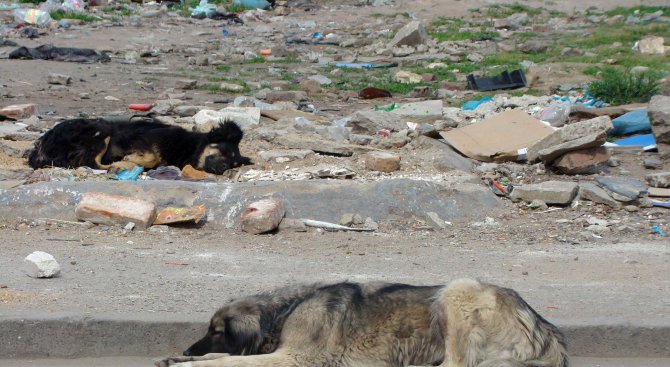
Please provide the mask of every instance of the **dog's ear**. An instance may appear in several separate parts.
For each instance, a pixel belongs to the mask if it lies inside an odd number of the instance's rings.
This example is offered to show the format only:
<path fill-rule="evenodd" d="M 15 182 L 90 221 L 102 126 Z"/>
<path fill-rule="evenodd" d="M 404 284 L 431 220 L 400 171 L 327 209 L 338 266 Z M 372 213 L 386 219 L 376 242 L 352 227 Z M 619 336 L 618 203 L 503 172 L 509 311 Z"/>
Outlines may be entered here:
<path fill-rule="evenodd" d="M 263 338 L 259 318 L 255 315 L 240 315 L 232 317 L 225 318 L 225 337 L 226 343 L 231 350 L 229 353 L 239 355 L 251 355 L 257 353 Z"/>
<path fill-rule="evenodd" d="M 208 143 L 216 143 L 225 142 L 235 144 L 239 144 L 239 143 L 243 137 L 243 132 L 240 128 L 234 121 L 226 120 L 217 127 L 213 129 L 208 133 L 207 137 Z"/>

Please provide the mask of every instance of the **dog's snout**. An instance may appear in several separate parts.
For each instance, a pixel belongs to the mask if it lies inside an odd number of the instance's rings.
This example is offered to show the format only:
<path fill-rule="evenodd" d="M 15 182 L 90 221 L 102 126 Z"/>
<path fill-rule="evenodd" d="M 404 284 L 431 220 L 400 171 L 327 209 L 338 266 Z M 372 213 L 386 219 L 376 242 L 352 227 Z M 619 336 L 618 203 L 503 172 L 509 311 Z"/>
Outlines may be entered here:
<path fill-rule="evenodd" d="M 192 356 L 192 352 L 191 352 L 190 348 L 186 350 L 183 353 L 184 356 Z"/>

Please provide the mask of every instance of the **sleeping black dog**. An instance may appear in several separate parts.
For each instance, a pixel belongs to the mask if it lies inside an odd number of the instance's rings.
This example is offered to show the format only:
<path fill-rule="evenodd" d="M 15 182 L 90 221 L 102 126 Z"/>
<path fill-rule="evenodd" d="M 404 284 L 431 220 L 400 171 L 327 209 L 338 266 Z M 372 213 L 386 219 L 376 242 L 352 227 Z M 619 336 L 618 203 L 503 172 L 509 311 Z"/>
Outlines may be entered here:
<path fill-rule="evenodd" d="M 117 170 L 130 169 L 137 165 L 149 169 L 161 166 L 172 165 L 182 168 L 187 165 L 216 174 L 221 174 L 228 169 L 251 163 L 249 158 L 242 156 L 239 151 L 239 144 L 244 134 L 236 123 L 229 121 L 224 122 L 207 133 L 191 132 L 177 126 L 168 125 L 155 121 L 117 123 L 99 119 L 73 119 L 64 121 L 55 126 L 36 141 L 35 146 L 29 157 L 29 165 L 34 169 L 53 166 L 69 168 L 87 166 L 92 168 Z"/>

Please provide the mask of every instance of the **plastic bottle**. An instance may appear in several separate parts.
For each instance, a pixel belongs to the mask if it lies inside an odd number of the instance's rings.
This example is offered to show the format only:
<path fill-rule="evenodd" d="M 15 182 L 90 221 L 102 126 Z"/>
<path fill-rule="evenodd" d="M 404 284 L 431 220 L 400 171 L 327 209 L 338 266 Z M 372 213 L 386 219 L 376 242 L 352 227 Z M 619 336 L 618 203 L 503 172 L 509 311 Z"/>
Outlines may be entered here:
<path fill-rule="evenodd" d="M 33 25 L 41 26 L 45 26 L 53 20 L 49 14 L 49 13 L 36 9 L 16 9 L 13 14 L 14 14 L 14 18 L 17 23 L 23 23 Z"/>

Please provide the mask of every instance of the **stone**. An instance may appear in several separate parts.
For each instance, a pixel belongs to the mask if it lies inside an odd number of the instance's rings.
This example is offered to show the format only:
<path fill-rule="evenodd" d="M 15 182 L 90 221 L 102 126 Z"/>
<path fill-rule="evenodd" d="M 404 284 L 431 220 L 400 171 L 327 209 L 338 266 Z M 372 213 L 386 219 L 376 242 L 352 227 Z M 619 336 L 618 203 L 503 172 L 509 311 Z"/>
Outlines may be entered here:
<path fill-rule="evenodd" d="M 584 51 L 580 50 L 581 49 L 566 47 L 561 51 L 561 56 L 566 57 L 576 56 L 580 56 L 584 54 Z"/>
<path fill-rule="evenodd" d="M 307 94 L 303 91 L 270 91 L 266 93 L 266 94 L 264 99 L 271 103 L 282 101 L 290 101 L 298 104 L 299 102 L 307 100 L 308 98 Z"/>
<path fill-rule="evenodd" d="M 153 225 L 147 230 L 150 232 L 161 233 L 165 233 L 169 232 L 169 226 L 165 225 Z"/>
<path fill-rule="evenodd" d="M 198 112 L 203 109 L 205 109 L 205 107 L 201 106 L 181 105 L 183 106 L 178 106 L 174 108 L 172 112 L 181 117 L 189 117 L 193 116 Z"/>
<path fill-rule="evenodd" d="M 124 230 L 131 231 L 136 227 L 136 224 L 133 222 L 129 222 L 124 226 Z"/>
<path fill-rule="evenodd" d="M 670 172 L 662 172 L 658 173 L 650 174 L 646 176 L 646 180 L 649 186 L 657 188 L 670 188 Z"/>
<path fill-rule="evenodd" d="M 653 157 L 649 157 L 644 159 L 643 164 L 645 168 L 652 169 L 662 169 L 663 167 L 663 163 L 660 159 Z"/>
<path fill-rule="evenodd" d="M 360 145 L 368 145 L 374 140 L 373 136 L 358 134 L 351 134 L 350 133 L 349 138 L 350 143 Z"/>
<path fill-rule="evenodd" d="M 310 150 L 300 149 L 286 149 L 282 150 L 259 151 L 257 155 L 266 161 L 278 161 L 287 162 L 300 159 L 304 159 L 309 156 L 314 154 L 314 151 Z"/>
<path fill-rule="evenodd" d="M 339 221 L 339 224 L 345 226 L 350 226 L 353 224 L 354 220 L 354 213 L 346 213 L 344 214 L 343 214 Z"/>
<path fill-rule="evenodd" d="M 181 177 L 188 179 L 200 180 L 204 180 L 209 179 L 210 175 L 206 172 L 195 168 L 192 165 L 188 164 L 184 166 L 181 172 Z"/>
<path fill-rule="evenodd" d="M 364 153 L 373 149 L 357 145 L 349 144 L 342 142 L 337 142 L 332 140 L 326 139 L 319 135 L 314 133 L 288 133 L 274 137 L 273 142 L 285 148 L 292 149 L 307 149 L 319 153 L 340 156 L 351 156 L 355 153 Z"/>
<path fill-rule="evenodd" d="M 0 110 L 0 115 L 10 118 L 17 119 L 22 119 L 27 118 L 37 113 L 37 104 L 19 104 L 17 105 L 13 105 L 7 106 L 1 109 Z"/>
<path fill-rule="evenodd" d="M 20 141 L 4 140 L 0 140 L 0 152 L 2 152 L 8 156 L 18 158 L 27 158 L 30 152 L 34 147 L 34 143 L 30 141 Z"/>
<path fill-rule="evenodd" d="M 13 180 L 23 180 L 27 178 L 34 172 L 33 168 L 16 166 L 0 165 L 0 181 Z"/>
<path fill-rule="evenodd" d="M 187 90 L 194 89 L 197 85 L 197 80 L 185 79 L 180 79 L 175 82 L 175 88 L 180 89 Z"/>
<path fill-rule="evenodd" d="M 234 121 L 242 130 L 246 130 L 256 125 L 260 125 L 260 120 L 261 112 L 260 108 L 254 107 L 227 107 L 218 111 L 210 110 L 201 110 L 193 116 L 196 130 L 202 132 L 207 132 L 221 123 L 227 120 Z"/>
<path fill-rule="evenodd" d="M 353 224 L 357 225 L 361 225 L 365 223 L 365 218 L 362 218 L 364 217 L 357 213 L 353 215 Z"/>
<path fill-rule="evenodd" d="M 511 22 L 507 19 L 494 19 L 494 25 L 493 23 L 494 28 L 499 29 L 511 28 Z"/>
<path fill-rule="evenodd" d="M 638 199 L 647 193 L 647 186 L 641 181 L 633 178 L 627 177 L 603 176 L 598 176 L 595 180 L 597 184 L 608 191 L 614 199 L 623 202 L 629 202 Z"/>
<path fill-rule="evenodd" d="M 285 214 L 283 202 L 277 198 L 271 198 L 254 202 L 247 206 L 241 215 L 240 220 L 241 229 L 247 233 L 256 234 L 266 233 L 277 229 Z"/>
<path fill-rule="evenodd" d="M 24 272 L 29 276 L 35 278 L 51 278 L 59 275 L 61 270 L 60 266 L 56 260 L 51 254 L 41 251 L 35 251 L 27 256 L 24 260 Z"/>
<path fill-rule="evenodd" d="M 425 44 L 428 40 L 428 35 L 426 29 L 424 25 L 421 21 L 412 21 L 399 30 L 391 41 L 387 44 L 387 48 L 391 48 L 405 45 L 408 46 L 416 46 L 421 44 Z"/>
<path fill-rule="evenodd" d="M 148 228 L 153 222 L 156 216 L 156 209 L 153 203 L 142 200 L 124 196 L 112 195 L 100 192 L 87 192 L 82 195 L 79 202 L 75 208 L 75 214 L 78 220 L 89 221 L 98 224 L 113 225 L 117 224 L 124 225 L 129 222 L 134 222 L 135 224 L 144 228 Z"/>
<path fill-rule="evenodd" d="M 670 144 L 670 96 L 655 95 L 657 96 L 652 97 L 649 103 L 648 110 L 649 118 L 652 125 L 653 132 L 656 138 L 657 143 Z"/>
<path fill-rule="evenodd" d="M 154 104 L 154 106 L 151 111 L 157 115 L 166 115 L 170 112 L 175 108 L 184 104 L 184 101 L 176 99 L 169 99 L 165 100 L 157 100 Z"/>
<path fill-rule="evenodd" d="M 443 100 L 429 100 L 425 101 L 411 103 L 407 103 L 400 105 L 395 109 L 391 111 L 391 114 L 400 115 L 407 117 L 414 117 L 430 119 L 434 121 L 442 117 L 443 105 Z"/>
<path fill-rule="evenodd" d="M 605 190 L 596 185 L 592 183 L 583 182 L 579 184 L 579 198 L 590 201 L 596 203 L 607 205 L 613 208 L 617 209 L 621 207 L 620 203 L 612 198 Z"/>
<path fill-rule="evenodd" d="M 396 171 L 400 169 L 400 165 L 401 157 L 396 154 L 388 152 L 375 151 L 364 154 L 365 165 L 366 169 L 374 171 L 387 172 L 391 172 Z"/>
<path fill-rule="evenodd" d="M 397 72 L 394 76 L 394 80 L 397 82 L 407 84 L 413 84 L 422 82 L 423 79 L 421 75 L 414 73 L 402 70 Z"/>
<path fill-rule="evenodd" d="M 330 85 L 333 83 L 332 80 L 325 76 L 320 74 L 318 75 L 314 75 L 309 77 L 308 79 L 318 82 L 321 85 Z"/>
<path fill-rule="evenodd" d="M 582 150 L 569 152 L 560 157 L 553 162 L 552 166 L 560 172 L 566 174 L 593 174 L 601 171 L 606 167 L 611 154 L 605 147 L 596 147 Z"/>
<path fill-rule="evenodd" d="M 307 232 L 309 228 L 305 225 L 303 220 L 299 219 L 287 218 L 283 218 L 278 227 L 278 231 L 283 232 Z"/>
<path fill-rule="evenodd" d="M 309 95 L 321 93 L 322 89 L 320 83 L 314 80 L 309 79 L 305 79 L 300 82 L 299 85 L 301 91 L 305 91 Z"/>
<path fill-rule="evenodd" d="M 537 184 L 531 184 L 515 186 L 511 193 L 510 198 L 515 202 L 521 201 L 530 202 L 534 200 L 541 200 L 548 204 L 566 205 L 570 204 L 575 197 L 579 189 L 578 184 L 573 182 L 552 181 L 549 181 Z"/>
<path fill-rule="evenodd" d="M 428 224 L 437 229 L 446 229 L 448 225 L 442 218 L 440 218 L 438 214 L 434 212 L 427 212 L 426 215 Z"/>
<path fill-rule="evenodd" d="M 528 207 L 534 210 L 541 209 L 539 210 L 544 210 L 548 209 L 548 206 L 543 200 L 535 199 L 528 204 Z"/>
<path fill-rule="evenodd" d="M 71 84 L 72 80 L 71 76 L 60 74 L 53 73 L 49 73 L 48 76 L 47 80 L 48 84 L 61 85 L 67 85 Z"/>
<path fill-rule="evenodd" d="M 244 91 L 244 87 L 242 85 L 226 82 L 221 82 L 220 85 L 220 89 L 226 91 L 230 92 L 239 93 Z"/>
<path fill-rule="evenodd" d="M 368 110 L 361 111 L 358 111 L 352 115 L 352 119 L 346 123 L 346 127 L 352 127 L 352 133 L 368 133 L 373 135 L 376 134 L 379 130 L 384 129 L 391 131 L 399 131 L 407 127 L 404 120 L 400 115 L 381 110 L 380 111 Z"/>
<path fill-rule="evenodd" d="M 532 163 L 538 160 L 548 163 L 568 152 L 572 151 L 601 146 L 606 140 L 607 136 L 607 132 L 613 128 L 611 120 L 609 116 L 601 116 L 593 119 L 573 123 L 553 132 L 529 147 L 527 151 L 527 156 L 528 162 Z"/>
<path fill-rule="evenodd" d="M 519 46 L 519 50 L 524 53 L 532 54 L 543 53 L 548 50 L 549 45 L 546 41 L 540 40 L 528 40 Z"/>
<path fill-rule="evenodd" d="M 641 54 L 656 55 L 664 55 L 665 53 L 664 38 L 660 36 L 646 36 L 637 42 L 633 48 L 634 51 Z"/>
<path fill-rule="evenodd" d="M 461 155 L 450 146 L 442 141 L 425 136 L 419 136 L 413 140 L 411 145 L 416 151 L 420 151 L 422 155 L 422 160 L 426 162 L 432 161 L 432 165 L 437 169 L 441 171 L 445 171 L 458 170 L 466 172 L 471 172 L 475 165 L 471 159 Z"/>

